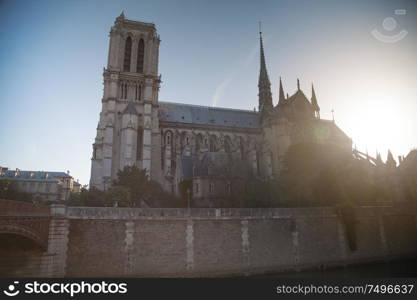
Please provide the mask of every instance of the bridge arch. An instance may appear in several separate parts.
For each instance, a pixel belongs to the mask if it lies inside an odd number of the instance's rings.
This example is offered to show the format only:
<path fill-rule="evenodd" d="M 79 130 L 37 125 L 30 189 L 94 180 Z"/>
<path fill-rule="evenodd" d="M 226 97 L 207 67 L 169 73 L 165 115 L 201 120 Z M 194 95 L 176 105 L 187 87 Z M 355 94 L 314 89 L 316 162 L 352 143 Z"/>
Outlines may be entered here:
<path fill-rule="evenodd" d="M 34 243 L 37 246 L 44 251 L 47 249 L 47 240 L 41 237 L 41 235 L 33 229 L 27 226 L 11 224 L 0 224 L 0 239 L 6 235 L 15 235 L 28 239 Z"/>
<path fill-rule="evenodd" d="M 42 272 L 45 259 L 44 258 L 46 252 L 45 245 L 30 230 L 17 226 L 10 225 L 4 226 L 0 226 L 0 278 L 21 277 L 34 277 L 39 276 L 44 272 Z"/>

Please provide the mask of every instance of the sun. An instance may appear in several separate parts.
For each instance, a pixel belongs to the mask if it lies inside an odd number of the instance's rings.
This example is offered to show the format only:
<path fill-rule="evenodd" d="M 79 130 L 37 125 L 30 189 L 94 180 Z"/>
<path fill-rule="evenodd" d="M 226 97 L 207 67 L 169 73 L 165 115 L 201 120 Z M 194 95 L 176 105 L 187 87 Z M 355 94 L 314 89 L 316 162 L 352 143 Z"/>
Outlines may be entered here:
<path fill-rule="evenodd" d="M 405 108 L 401 105 L 401 101 L 407 97 L 407 91 L 396 89 L 392 86 L 383 85 L 374 80 L 366 83 L 367 87 L 358 88 L 358 92 L 355 96 L 356 101 L 349 119 L 349 123 L 346 128 L 352 138 L 352 142 L 357 149 L 363 152 L 368 152 L 371 156 L 375 157 L 378 151 L 381 155 L 384 160 L 389 149 L 395 155 L 404 155 L 409 149 L 407 142 L 407 130 L 409 130 L 409 122 Z"/>

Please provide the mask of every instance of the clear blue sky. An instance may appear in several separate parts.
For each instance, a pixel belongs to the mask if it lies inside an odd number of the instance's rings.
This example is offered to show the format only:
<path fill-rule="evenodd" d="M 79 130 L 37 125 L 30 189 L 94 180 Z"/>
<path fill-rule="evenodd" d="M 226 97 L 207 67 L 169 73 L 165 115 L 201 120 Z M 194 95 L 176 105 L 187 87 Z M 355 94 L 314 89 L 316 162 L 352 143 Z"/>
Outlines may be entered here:
<path fill-rule="evenodd" d="M 108 50 L 108 33 L 115 19 L 123 9 L 127 18 L 155 23 L 162 40 L 160 48 L 160 71 L 163 80 L 159 100 L 248 109 L 257 106 L 257 79 L 259 70 L 258 21 L 262 21 L 268 70 L 273 86 L 273 96 L 276 103 L 279 76 L 283 77 L 285 92 L 292 94 L 296 88 L 296 77 L 300 78 L 302 88 L 309 97 L 311 82 L 314 82 L 323 117 L 331 120 L 331 109 L 335 111 L 336 123 L 350 136 L 360 149 L 374 155 L 377 148 L 385 155 L 389 147 L 395 155 L 406 155 L 410 149 L 417 146 L 417 36 L 417 1 L 330 1 L 318 0 L 276 1 L 34 1 L 0 0 L 0 119 L 2 124 L 0 132 L 0 165 L 12 168 L 59 171 L 70 170 L 72 175 L 84 184 L 88 183 L 90 174 L 91 145 L 95 137 L 102 96 L 102 72 L 106 62 Z M 401 40 L 392 44 L 381 42 L 371 35 L 373 29 L 390 36 L 407 29 L 408 34 Z M 391 31 L 384 29 L 382 21 L 391 16 L 397 21 L 397 27 Z M 394 9 L 406 9 L 406 15 L 394 15 Z"/>

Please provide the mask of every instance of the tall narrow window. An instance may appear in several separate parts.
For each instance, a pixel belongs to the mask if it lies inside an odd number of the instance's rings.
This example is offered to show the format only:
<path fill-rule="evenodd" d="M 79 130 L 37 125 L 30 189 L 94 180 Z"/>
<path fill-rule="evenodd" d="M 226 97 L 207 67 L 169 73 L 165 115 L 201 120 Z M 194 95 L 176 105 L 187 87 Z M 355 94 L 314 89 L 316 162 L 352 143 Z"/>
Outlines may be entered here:
<path fill-rule="evenodd" d="M 171 146 L 171 132 L 169 131 L 168 130 L 165 134 L 165 145 L 167 146 Z"/>
<path fill-rule="evenodd" d="M 173 159 L 171 161 L 171 170 L 173 174 L 175 173 L 176 169 L 176 161 L 177 160 Z"/>
<path fill-rule="evenodd" d="M 226 184 L 226 194 L 229 195 L 231 194 L 231 183 L 229 180 Z"/>
<path fill-rule="evenodd" d="M 140 128 L 137 133 L 137 144 L 136 155 L 136 159 L 137 161 L 141 160 L 142 156 L 142 131 Z"/>
<path fill-rule="evenodd" d="M 131 71 L 130 70 L 131 54 L 132 42 L 131 37 L 128 37 L 126 40 L 125 46 L 124 61 L 123 70 L 127 72 Z"/>
<path fill-rule="evenodd" d="M 224 148 L 226 153 L 230 153 L 231 151 L 232 146 L 231 145 L 231 140 L 229 136 L 226 136 L 224 140 Z"/>
<path fill-rule="evenodd" d="M 195 151 L 198 153 L 200 150 L 202 146 L 203 140 L 203 138 L 201 134 L 198 134 L 196 137 Z"/>
<path fill-rule="evenodd" d="M 239 139 L 241 158 L 243 160 L 245 159 L 245 155 L 244 140 L 241 136 Z"/>
<path fill-rule="evenodd" d="M 144 43 L 143 39 L 140 39 L 139 42 L 138 46 L 137 59 L 137 73 L 143 73 L 144 65 Z"/>
<path fill-rule="evenodd" d="M 140 100 L 141 98 L 142 89 L 141 85 L 136 85 L 135 90 L 135 100 Z"/>
<path fill-rule="evenodd" d="M 127 99 L 127 93 L 128 87 L 127 83 L 121 83 L 121 99 Z"/>
<path fill-rule="evenodd" d="M 210 182 L 209 187 L 209 192 L 212 193 L 213 193 L 214 189 L 214 183 L 212 182 Z"/>
<path fill-rule="evenodd" d="M 256 158 L 255 156 L 256 160 L 256 165 L 257 171 L 256 169 L 257 175 L 260 175 L 260 165 L 259 156 L 259 152 L 255 150 L 256 152 Z"/>
<path fill-rule="evenodd" d="M 211 137 L 210 135 L 210 140 L 209 151 L 212 152 L 217 152 L 217 137 L 213 135 Z"/>

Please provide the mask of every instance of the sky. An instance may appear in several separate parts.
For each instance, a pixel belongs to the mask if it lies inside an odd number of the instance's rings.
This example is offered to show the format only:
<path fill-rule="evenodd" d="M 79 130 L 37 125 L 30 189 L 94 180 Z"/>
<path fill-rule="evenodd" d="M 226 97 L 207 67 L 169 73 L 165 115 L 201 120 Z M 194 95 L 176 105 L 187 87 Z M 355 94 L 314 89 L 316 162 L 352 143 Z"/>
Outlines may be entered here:
<path fill-rule="evenodd" d="M 25 170 L 67 171 L 83 184 L 88 184 L 90 175 L 92 148 L 101 106 L 103 87 L 102 73 L 107 61 L 110 28 L 123 10 L 127 19 L 155 23 L 161 38 L 159 69 L 162 79 L 159 100 L 252 110 L 258 106 L 257 85 L 259 70 L 259 45 L 258 22 L 262 23 L 266 59 L 275 105 L 277 101 L 279 76 L 282 77 L 285 93 L 293 94 L 296 90 L 296 79 L 300 79 L 301 88 L 309 98 L 313 82 L 321 111 L 321 118 L 329 119 L 335 118 L 335 122 L 353 141 L 357 149 L 374 156 L 378 150 L 385 159 L 389 148 L 396 157 L 417 148 L 417 0 L 385 1 L 381 0 L 355 1 L 313 0 L 253 1 L 140 1 L 80 0 L 62 1 L 0 0 L 0 121 L 0 166 Z"/>

